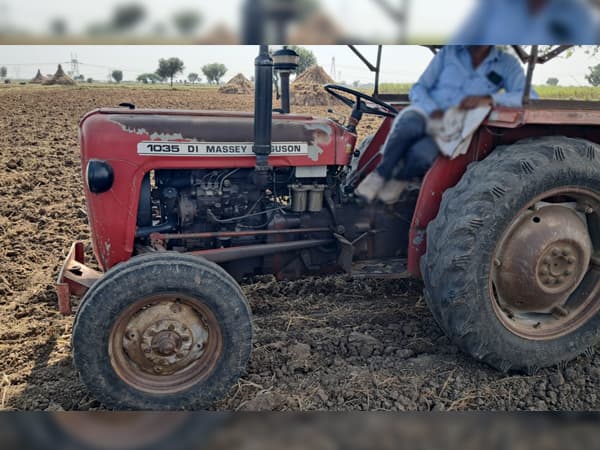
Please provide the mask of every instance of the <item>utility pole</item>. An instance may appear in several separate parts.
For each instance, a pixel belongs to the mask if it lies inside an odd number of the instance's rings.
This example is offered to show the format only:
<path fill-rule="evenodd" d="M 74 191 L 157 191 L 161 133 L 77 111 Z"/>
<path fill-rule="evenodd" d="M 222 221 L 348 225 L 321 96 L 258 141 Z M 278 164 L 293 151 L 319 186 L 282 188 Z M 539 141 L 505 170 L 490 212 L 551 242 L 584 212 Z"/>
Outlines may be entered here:
<path fill-rule="evenodd" d="M 69 75 L 74 78 L 79 77 L 80 73 L 79 72 L 79 62 L 77 56 L 77 54 L 71 53 L 70 68 L 70 70 Z"/>
<path fill-rule="evenodd" d="M 332 57 L 331 65 L 330 70 L 330 76 L 335 79 L 336 79 L 336 73 L 337 75 L 336 66 L 336 62 L 335 57 Z"/>

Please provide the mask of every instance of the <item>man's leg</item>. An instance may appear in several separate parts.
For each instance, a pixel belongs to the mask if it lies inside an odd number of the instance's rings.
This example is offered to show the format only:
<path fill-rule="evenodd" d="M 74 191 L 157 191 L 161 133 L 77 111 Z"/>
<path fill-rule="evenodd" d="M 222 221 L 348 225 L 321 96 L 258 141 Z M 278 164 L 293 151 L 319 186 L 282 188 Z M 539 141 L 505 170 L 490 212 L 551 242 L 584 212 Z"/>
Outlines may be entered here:
<path fill-rule="evenodd" d="M 415 178 L 422 178 L 433 164 L 439 155 L 439 147 L 432 136 L 427 135 L 410 147 L 405 156 L 404 165 L 397 174 L 395 178 L 402 180 L 411 180 Z"/>
<path fill-rule="evenodd" d="M 405 155 L 412 145 L 421 139 L 426 135 L 426 120 L 420 113 L 410 111 L 403 115 L 394 121 L 389 134 L 382 149 L 383 154 L 383 158 L 376 170 L 381 176 L 387 180 L 391 179 L 394 172 L 399 162 Z"/>
<path fill-rule="evenodd" d="M 414 112 L 407 112 L 396 119 L 391 128 L 390 132 L 382 149 L 383 155 L 383 159 L 375 170 L 365 178 L 357 188 L 355 192 L 370 202 L 375 199 L 377 194 L 388 180 L 392 178 L 395 169 L 410 147 L 426 135 L 426 120 L 421 114 Z"/>
<path fill-rule="evenodd" d="M 439 154 L 439 149 L 437 144 L 431 136 L 425 136 L 409 148 L 405 155 L 403 165 L 394 176 L 394 179 L 388 181 L 378 193 L 377 198 L 384 203 L 392 205 L 397 202 L 409 184 L 409 180 L 423 177 L 432 165 Z"/>

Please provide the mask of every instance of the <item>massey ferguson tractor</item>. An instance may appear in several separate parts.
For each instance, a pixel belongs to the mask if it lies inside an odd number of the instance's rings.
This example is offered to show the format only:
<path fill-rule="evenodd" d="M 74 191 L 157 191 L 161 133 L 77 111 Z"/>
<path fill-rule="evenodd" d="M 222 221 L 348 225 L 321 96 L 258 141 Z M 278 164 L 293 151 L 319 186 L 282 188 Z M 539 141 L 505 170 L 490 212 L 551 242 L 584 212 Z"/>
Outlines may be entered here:
<path fill-rule="evenodd" d="M 273 70 L 286 76 L 294 67 L 296 57 L 285 48 L 270 56 L 265 45 L 256 60 L 255 113 L 135 109 L 135 105 L 97 109 L 85 115 L 80 122 L 81 165 L 93 248 L 100 272 L 85 265 L 83 242 L 74 243 L 59 274 L 57 286 L 60 311 L 70 314 L 72 296 L 80 297 L 72 335 L 74 363 L 88 389 L 107 407 L 123 409 L 201 409 L 224 396 L 245 370 L 252 348 L 251 310 L 236 279 L 272 273 L 278 280 L 343 272 L 357 277 L 422 278 L 427 302 L 437 323 L 461 350 L 503 372 L 534 372 L 539 368 L 564 363 L 595 346 L 600 337 L 600 114 L 597 102 L 530 100 L 533 67 L 562 53 L 567 47 L 554 47 L 543 54 L 536 49 L 514 48 L 528 67 L 523 108 L 495 107 L 475 134 L 467 153 L 452 160 L 441 155 L 418 185 L 393 206 L 363 204 L 353 190 L 377 164 L 394 116 L 408 104 L 405 97 L 392 99 L 378 94 L 372 96 L 340 85 L 326 85 L 325 90 L 351 108 L 347 122 L 289 113 L 289 77 L 282 76 L 282 109 L 272 110 Z M 375 134 L 357 144 L 357 125 L 366 114 L 385 118 Z"/>

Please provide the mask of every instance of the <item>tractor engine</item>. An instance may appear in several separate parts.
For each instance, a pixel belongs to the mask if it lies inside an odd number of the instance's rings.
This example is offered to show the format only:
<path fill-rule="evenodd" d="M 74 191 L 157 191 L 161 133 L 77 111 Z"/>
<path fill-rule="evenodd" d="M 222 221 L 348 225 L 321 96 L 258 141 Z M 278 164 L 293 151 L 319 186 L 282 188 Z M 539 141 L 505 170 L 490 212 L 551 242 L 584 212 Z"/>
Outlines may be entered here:
<path fill-rule="evenodd" d="M 257 182 L 255 170 L 248 168 L 209 170 L 156 170 L 146 175 L 142 184 L 137 220 L 136 247 L 138 252 L 161 249 L 189 252 L 268 243 L 274 237 L 260 231 L 321 227 L 324 231 L 332 227 L 332 216 L 325 206 L 325 196 L 334 196 L 333 177 L 328 180 L 326 167 L 305 169 L 307 168 L 282 167 L 270 172 L 266 184 Z M 298 239 L 302 236 L 289 236 L 286 241 Z"/>

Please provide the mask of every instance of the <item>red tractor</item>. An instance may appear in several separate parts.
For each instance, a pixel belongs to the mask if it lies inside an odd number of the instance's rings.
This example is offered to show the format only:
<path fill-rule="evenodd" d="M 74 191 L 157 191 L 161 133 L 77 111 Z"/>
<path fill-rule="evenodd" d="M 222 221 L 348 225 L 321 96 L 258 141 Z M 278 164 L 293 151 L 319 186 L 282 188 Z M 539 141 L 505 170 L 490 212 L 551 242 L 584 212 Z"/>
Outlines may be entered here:
<path fill-rule="evenodd" d="M 346 124 L 329 119 L 289 113 L 286 82 L 282 88 L 283 108 L 272 113 L 273 62 L 264 46 L 256 61 L 255 113 L 200 111 L 138 110 L 132 105 L 94 110 L 81 119 L 80 132 L 83 178 L 94 252 L 102 273 L 85 266 L 83 242 L 74 243 L 56 283 L 61 311 L 70 314 L 70 295 L 83 296 L 75 321 L 72 339 L 75 365 L 88 389 L 103 403 L 112 408 L 159 409 L 203 408 L 225 395 L 244 370 L 252 349 L 252 324 L 249 306 L 236 280 L 258 274 L 273 274 L 279 279 L 345 272 L 358 276 L 423 278 L 426 299 L 438 324 L 462 350 L 504 372 L 529 371 L 567 361 L 596 345 L 600 337 L 600 111 L 595 102 L 532 101 L 529 94 L 534 66 L 566 50 L 563 46 L 543 55 L 515 48 L 529 64 L 524 108 L 495 108 L 476 133 L 468 153 L 453 160 L 440 156 L 417 187 L 392 206 L 364 206 L 352 192 L 359 181 L 375 167 L 394 116 L 407 104 L 406 99 L 391 101 L 333 84 L 325 89 L 353 109 Z M 366 113 L 385 117 L 377 133 L 357 145 L 356 125 Z M 286 49 L 277 53 L 275 68 L 286 74 L 294 65 Z"/>

